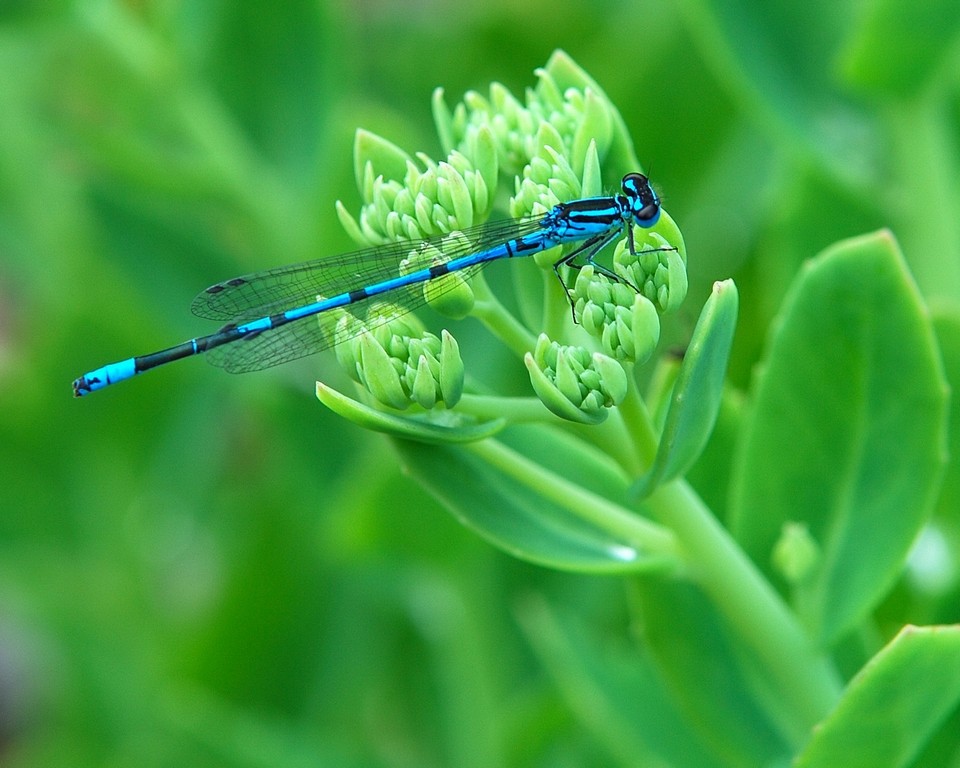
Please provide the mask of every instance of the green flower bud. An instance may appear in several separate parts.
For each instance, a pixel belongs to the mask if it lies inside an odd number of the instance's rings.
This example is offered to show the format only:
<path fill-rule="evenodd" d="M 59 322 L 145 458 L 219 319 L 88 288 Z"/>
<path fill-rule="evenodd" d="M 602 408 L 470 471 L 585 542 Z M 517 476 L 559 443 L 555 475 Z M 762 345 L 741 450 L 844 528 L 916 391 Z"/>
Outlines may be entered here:
<path fill-rule="evenodd" d="M 455 406 L 459 401 L 463 393 L 464 381 L 464 367 L 456 339 L 444 328 L 441 332 L 441 340 L 440 353 L 438 357 L 439 365 L 439 399 L 449 407 Z"/>
<path fill-rule="evenodd" d="M 525 163 L 527 155 L 523 139 L 535 130 L 532 118 L 522 104 L 515 99 L 503 85 L 492 83 L 489 100 L 475 91 L 467 91 L 462 102 L 451 111 L 443 101 L 442 92 L 434 92 L 434 116 L 441 139 L 447 152 L 458 148 L 470 157 L 470 145 L 479 129 L 486 128 L 494 145 L 500 168 L 509 174 L 516 174 Z"/>
<path fill-rule="evenodd" d="M 615 360 L 599 353 L 592 353 L 580 347 L 563 346 L 549 340 L 546 335 L 541 334 L 533 352 L 525 355 L 525 364 L 530 375 L 533 388 L 544 404 L 556 415 L 575 422 L 597 424 L 606 418 L 608 408 L 623 401 L 628 391 L 628 379 L 623 367 Z"/>
<path fill-rule="evenodd" d="M 338 200 L 337 214 L 346 232 L 361 244 L 376 245 L 403 240 L 418 240 L 473 226 L 486 218 L 491 210 L 497 177 L 496 155 L 490 130 L 478 130 L 472 134 L 468 148 L 483 165 L 477 169 L 467 156 L 457 151 L 452 152 L 448 161 L 438 163 L 419 152 L 416 159 L 422 166 L 387 141 L 367 132 L 358 132 L 355 150 L 358 182 L 364 202 L 358 217 L 354 218 Z M 390 170 L 386 175 L 383 166 Z"/>
<path fill-rule="evenodd" d="M 544 145 L 537 156 L 532 158 L 517 180 L 515 193 L 509 204 L 510 215 L 516 218 L 546 212 L 560 202 L 575 199 L 580 196 L 581 184 L 566 158 L 552 146 Z"/>
<path fill-rule="evenodd" d="M 584 88 L 570 87 L 562 89 L 548 69 L 538 69 L 539 82 L 528 101 L 530 110 L 539 120 L 552 126 L 557 135 L 561 137 L 563 150 L 571 159 L 578 174 L 583 170 L 582 163 L 589 143 L 595 142 L 601 156 L 605 156 L 611 142 L 613 124 L 618 116 L 614 107 L 598 89 L 589 87 Z"/>
<path fill-rule="evenodd" d="M 428 282 L 422 286 L 426 302 L 433 309 L 446 317 L 453 319 L 462 319 L 470 314 L 475 304 L 475 294 L 468 281 L 463 276 L 458 272 Z"/>
<path fill-rule="evenodd" d="M 570 148 L 570 155 L 575 164 L 586 156 L 589 146 L 593 143 L 599 156 L 605 156 L 611 143 L 615 110 L 607 100 L 595 91 L 588 89 L 583 92 L 583 103 L 580 108 L 582 117 L 574 126 L 573 138 Z M 575 166 L 582 173 L 582 167 Z"/>
<path fill-rule="evenodd" d="M 583 132 L 600 142 L 601 161 L 607 166 L 618 169 L 637 168 L 638 163 L 627 127 L 622 117 L 597 83 L 562 50 L 557 50 L 551 56 L 543 70 L 550 78 L 554 90 L 565 94 L 590 92 L 603 104 L 610 122 L 609 145 L 602 143 L 603 136 L 599 133 L 596 125 L 584 126 Z M 589 116 L 590 106 L 586 106 L 583 123 L 591 123 L 593 118 Z M 571 148 L 571 157 L 575 164 L 579 161 L 579 155 Z M 539 91 L 543 92 L 543 80 Z M 619 179 L 612 179 L 608 182 L 613 183 Z"/>
<path fill-rule="evenodd" d="M 454 115 L 445 101 L 443 87 L 436 87 L 432 95 L 431 107 L 435 124 L 443 151 L 449 154 L 456 146 Z"/>
<path fill-rule="evenodd" d="M 626 239 L 618 244 L 614 253 L 614 272 L 635 287 L 663 313 L 679 307 L 686 295 L 688 285 L 686 267 L 679 250 L 657 232 L 647 232 L 641 243 L 638 236 L 642 234 L 634 229 L 636 253 L 630 253 Z"/>
<path fill-rule="evenodd" d="M 525 103 L 517 99 L 500 83 L 491 84 L 488 98 L 474 91 L 466 93 L 462 102 L 452 110 L 444 103 L 442 90 L 435 90 L 433 100 L 434 120 L 446 151 L 461 150 L 470 145 L 477 130 L 482 127 L 488 128 L 499 159 L 499 167 L 508 175 L 518 175 L 529 162 L 540 154 L 545 146 L 550 146 L 573 162 L 577 176 L 582 172 L 588 146 L 593 143 L 604 157 L 622 126 L 622 119 L 600 89 L 568 58 L 555 55 L 546 68 L 536 70 L 538 81 L 536 87 L 526 90 Z M 561 86 L 554 74 L 560 75 L 566 82 Z"/>
<path fill-rule="evenodd" d="M 804 523 L 786 522 L 783 527 L 779 538 L 774 547 L 772 554 L 773 565 L 790 584 L 796 586 L 806 581 L 816 568 L 821 558 L 821 548 Z"/>
<path fill-rule="evenodd" d="M 434 378 L 426 355 L 420 355 L 417 359 L 418 361 L 410 388 L 410 398 L 425 409 L 430 409 L 436 404 L 438 397 L 438 383 Z"/>
<path fill-rule="evenodd" d="M 396 409 L 405 409 L 410 403 L 408 393 L 404 391 L 403 383 L 394 362 L 382 345 L 378 343 L 373 334 L 368 331 L 361 334 L 357 340 L 358 358 L 356 370 L 362 384 L 379 402 Z"/>
<path fill-rule="evenodd" d="M 337 357 L 344 369 L 380 402 L 401 411 L 414 402 L 426 410 L 441 404 L 451 408 L 459 401 L 463 390 L 464 368 L 456 340 L 444 330 L 441 338 L 424 330 L 422 324 L 412 315 L 398 315 L 398 311 L 382 305 L 376 308 L 385 315 L 393 314 L 392 319 L 369 326 L 345 310 L 337 324 L 337 337 L 351 339 L 336 348 Z"/>
<path fill-rule="evenodd" d="M 369 184 L 373 181 L 372 168 L 376 168 L 388 178 L 402 178 L 411 159 L 409 155 L 391 142 L 369 131 L 358 129 L 355 135 L 354 148 L 354 170 L 358 188 L 364 192 L 365 196 L 369 196 L 370 192 Z"/>
<path fill-rule="evenodd" d="M 641 363 L 647 360 L 659 343 L 660 323 L 656 307 L 647 299 L 625 283 L 614 281 L 596 272 L 593 266 L 588 264 L 579 270 L 571 295 L 574 305 L 574 314 L 577 320 L 587 332 L 600 340 L 604 353 L 620 361 Z"/>
<path fill-rule="evenodd" d="M 475 295 L 467 280 L 461 272 L 454 272 L 447 275 L 423 283 L 420 288 L 423 292 L 425 302 L 435 310 L 447 317 L 460 320 L 470 314 L 475 304 Z M 471 251 L 472 243 L 460 232 L 452 232 L 441 241 L 423 245 L 419 248 L 410 252 L 406 258 L 400 262 L 399 269 L 400 274 L 408 274 L 449 260 L 449 256 L 444 254 L 453 251 L 464 253 Z"/>

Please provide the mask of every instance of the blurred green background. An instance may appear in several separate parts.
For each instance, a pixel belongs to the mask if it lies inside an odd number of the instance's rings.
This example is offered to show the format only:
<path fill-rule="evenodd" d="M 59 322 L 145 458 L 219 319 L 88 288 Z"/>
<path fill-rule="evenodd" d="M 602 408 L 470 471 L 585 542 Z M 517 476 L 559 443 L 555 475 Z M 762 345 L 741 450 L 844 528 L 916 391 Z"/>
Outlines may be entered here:
<path fill-rule="evenodd" d="M 224 277 L 349 249 L 333 211 L 336 198 L 357 209 L 351 153 L 357 126 L 380 133 L 409 151 L 439 154 L 428 99 L 439 84 L 450 102 L 497 79 L 519 95 L 555 48 L 563 48 L 599 82 L 622 113 L 670 212 L 684 230 L 690 256 L 691 294 L 673 332 L 682 341 L 715 279 L 736 277 L 743 307 L 730 380 L 745 388 L 772 316 L 799 264 L 836 239 L 889 225 L 900 238 L 923 294 L 936 305 L 955 307 L 960 293 L 957 174 L 960 137 L 955 7 L 950 3 L 844 2 L 632 1 L 355 2 L 222 0 L 2 0 L 0 15 L 0 763 L 16 766 L 378 766 L 609 765 L 587 728 L 592 713 L 567 705 L 530 643 L 530 606 L 544 597 L 619 644 L 627 642 L 629 617 L 620 580 L 560 575 L 513 560 L 468 532 L 401 473 L 387 441 L 332 416 L 313 397 L 314 380 L 344 381 L 326 354 L 263 373 L 234 378 L 197 361 L 184 362 L 77 402 L 70 397 L 70 380 L 94 366 L 160 348 L 210 330 L 187 310 L 195 292 Z M 525 371 L 487 340 L 478 354 L 496 385 L 524 392 Z"/>

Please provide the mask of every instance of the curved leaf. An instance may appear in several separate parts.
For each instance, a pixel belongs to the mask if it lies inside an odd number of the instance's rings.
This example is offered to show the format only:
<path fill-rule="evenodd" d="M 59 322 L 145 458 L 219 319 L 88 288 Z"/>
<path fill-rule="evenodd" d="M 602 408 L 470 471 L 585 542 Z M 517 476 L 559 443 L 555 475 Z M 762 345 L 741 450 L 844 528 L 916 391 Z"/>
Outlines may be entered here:
<path fill-rule="evenodd" d="M 661 682 L 684 715 L 688 726 L 724 765 L 769 765 L 777 757 L 788 751 L 790 742 L 772 713 L 782 713 L 782 689 L 773 691 L 758 666 L 756 657 L 738 643 L 709 597 L 693 585 L 676 580 L 637 579 L 634 588 L 642 618 L 644 647 L 648 650 Z"/>
<path fill-rule="evenodd" d="M 715 283 L 713 292 L 704 307 L 685 356 L 673 393 L 657 453 L 650 471 L 636 482 L 630 492 L 646 497 L 659 485 L 683 474 L 693 465 L 706 445 L 715 423 L 723 394 L 724 378 L 737 319 L 738 295 L 735 284 L 730 280 Z"/>
<path fill-rule="evenodd" d="M 504 428 L 508 422 L 504 419 L 495 419 L 479 423 L 464 422 L 460 417 L 452 416 L 450 425 L 391 414 L 365 405 L 318 381 L 316 385 L 316 395 L 321 402 L 336 413 L 362 427 L 404 439 L 435 443 L 447 442 L 460 443 L 483 439 L 492 436 Z"/>
<path fill-rule="evenodd" d="M 953 398 L 949 416 L 948 443 L 951 459 L 946 470 L 938 504 L 938 512 L 960 531 L 960 404 L 957 399 L 960 395 L 960 308 L 953 306 L 943 306 L 933 310 L 932 317 L 943 360 L 944 370 Z"/>
<path fill-rule="evenodd" d="M 849 768 L 899 768 L 909 765 L 941 722 L 960 701 L 960 625 L 945 627 L 906 627 L 852 679 L 836 708 L 815 730 L 811 739 L 795 763 L 796 768 L 832 768 L 839 765 Z"/>
<path fill-rule="evenodd" d="M 897 577 L 910 546 L 933 506 L 944 460 L 946 388 L 930 321 L 892 234 L 881 232 L 838 243 L 809 263 L 790 290 L 768 344 L 767 359 L 755 385 L 734 470 L 731 497 L 731 526 L 736 537 L 758 565 L 771 573 L 771 553 L 789 523 L 804 523 L 821 554 L 818 562 L 795 587 L 797 608 L 819 642 L 830 643 L 870 610 Z"/>
<path fill-rule="evenodd" d="M 593 572 L 635 572 L 676 566 L 673 536 L 665 529 L 591 491 L 586 490 L 499 442 L 488 440 L 465 446 L 428 444 L 398 441 L 396 447 L 407 471 L 463 523 L 500 548 L 517 557 L 558 569 Z"/>
<path fill-rule="evenodd" d="M 673 766 L 696 766 L 700 768 L 718 768 L 731 764 L 717 759 L 697 734 L 699 724 L 692 721 L 667 688 L 653 659 L 632 645 L 611 643 L 598 629 L 588 627 L 581 617 L 553 606 L 545 600 L 532 598 L 523 601 L 518 610 L 519 620 L 532 648 L 566 700 L 574 715 L 617 760 L 617 765 L 662 768 Z"/>

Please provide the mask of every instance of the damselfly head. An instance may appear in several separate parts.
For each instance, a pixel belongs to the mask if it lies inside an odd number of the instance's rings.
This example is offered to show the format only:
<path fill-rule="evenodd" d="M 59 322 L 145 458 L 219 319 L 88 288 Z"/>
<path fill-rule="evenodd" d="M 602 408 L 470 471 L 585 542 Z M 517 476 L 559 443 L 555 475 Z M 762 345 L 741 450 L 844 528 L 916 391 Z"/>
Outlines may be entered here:
<path fill-rule="evenodd" d="M 640 226 L 647 227 L 653 226 L 659 218 L 660 212 L 660 203 L 656 193 L 651 186 L 649 180 L 645 175 L 634 172 L 624 176 L 622 182 L 623 193 L 630 200 L 635 219 Z"/>

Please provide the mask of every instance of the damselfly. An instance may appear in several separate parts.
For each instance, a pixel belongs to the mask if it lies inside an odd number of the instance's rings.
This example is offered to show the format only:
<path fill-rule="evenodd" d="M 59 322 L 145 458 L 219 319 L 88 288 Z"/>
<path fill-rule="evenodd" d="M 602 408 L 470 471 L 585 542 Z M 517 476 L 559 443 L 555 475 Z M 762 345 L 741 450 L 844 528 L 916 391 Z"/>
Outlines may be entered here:
<path fill-rule="evenodd" d="M 340 314 L 331 310 L 355 307 L 379 297 L 388 298 L 393 305 L 409 310 L 425 303 L 423 284 L 459 271 L 465 277 L 493 260 L 531 255 L 561 245 L 577 243 L 578 247 L 553 264 L 559 278 L 562 265 L 578 267 L 590 262 L 608 244 L 625 232 L 630 250 L 634 252 L 633 227 L 652 228 L 660 218 L 660 202 L 647 177 L 637 172 L 623 176 L 620 195 L 581 199 L 559 204 L 542 216 L 524 220 L 494 222 L 437 239 L 391 243 L 337 256 L 268 270 L 232 279 L 209 287 L 194 300 L 191 311 L 202 317 L 228 322 L 220 330 L 153 353 L 113 363 L 84 374 L 73 382 L 74 395 L 79 397 L 172 361 L 200 354 L 230 372 L 245 372 L 271 367 L 333 346 L 351 337 L 344 325 L 332 320 Z M 413 253 L 438 254 L 431 265 L 401 273 L 400 263 Z M 617 279 L 610 270 L 597 269 Z"/>

